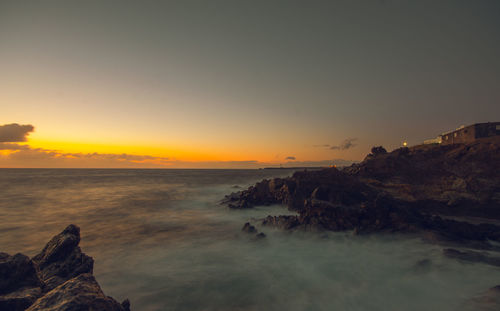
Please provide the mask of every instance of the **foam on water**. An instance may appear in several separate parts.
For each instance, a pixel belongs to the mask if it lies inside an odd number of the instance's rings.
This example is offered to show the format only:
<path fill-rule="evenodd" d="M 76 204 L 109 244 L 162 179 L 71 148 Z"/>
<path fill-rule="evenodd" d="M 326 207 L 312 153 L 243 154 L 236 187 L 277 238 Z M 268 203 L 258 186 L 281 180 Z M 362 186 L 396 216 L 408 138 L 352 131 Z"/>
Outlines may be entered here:
<path fill-rule="evenodd" d="M 258 241 L 240 231 L 244 222 L 272 214 L 292 214 L 281 206 L 259 207 L 250 210 L 232 211 L 217 203 L 222 197 L 234 190 L 233 185 L 245 187 L 261 179 L 279 174 L 288 175 L 290 171 L 168 170 L 0 170 L 0 234 L 0 251 L 33 255 L 55 234 L 71 222 L 81 226 L 83 251 L 95 258 L 95 274 L 107 295 L 120 299 L 130 298 L 134 310 L 458 310 L 473 297 L 500 282 L 500 269 L 482 264 L 467 264 L 444 258 L 441 247 L 425 243 L 415 236 L 382 235 L 354 236 L 350 233 L 323 233 L 287 232 L 258 226 L 268 237 Z"/>

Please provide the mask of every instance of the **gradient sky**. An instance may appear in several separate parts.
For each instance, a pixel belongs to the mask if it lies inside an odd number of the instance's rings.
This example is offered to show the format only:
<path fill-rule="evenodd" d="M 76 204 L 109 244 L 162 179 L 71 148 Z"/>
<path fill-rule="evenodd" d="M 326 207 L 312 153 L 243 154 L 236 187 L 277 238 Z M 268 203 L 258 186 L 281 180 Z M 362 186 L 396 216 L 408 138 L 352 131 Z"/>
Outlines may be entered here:
<path fill-rule="evenodd" d="M 334 159 L 361 160 L 373 145 L 382 145 L 389 149 L 397 148 L 405 139 L 412 145 L 464 124 L 500 120 L 500 1 L 420 1 L 355 1 L 15 1 L 0 1 L 0 125 L 15 123 L 35 126 L 25 142 L 2 142 L 12 146 L 0 148 L 0 167 L 127 167 L 131 166 L 164 167 L 256 167 L 288 162 L 303 165 L 326 164 Z M 122 154 L 145 157 L 130 161 L 118 156 Z M 12 143 L 25 149 L 13 150 Z"/>

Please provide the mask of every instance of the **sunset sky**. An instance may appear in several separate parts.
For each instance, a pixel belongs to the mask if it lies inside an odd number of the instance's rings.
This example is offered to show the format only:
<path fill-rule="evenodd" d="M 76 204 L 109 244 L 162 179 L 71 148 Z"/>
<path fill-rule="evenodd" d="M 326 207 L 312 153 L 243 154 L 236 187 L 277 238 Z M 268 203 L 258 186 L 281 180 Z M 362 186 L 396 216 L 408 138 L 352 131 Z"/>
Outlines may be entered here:
<path fill-rule="evenodd" d="M 500 1 L 402 1 L 398 0 L 334 1 L 0 1 L 0 167 L 96 167 L 253 168 L 274 165 L 325 165 L 363 159 L 373 145 L 382 145 L 389 149 L 399 147 L 404 140 L 416 144 L 464 124 L 500 120 Z"/>

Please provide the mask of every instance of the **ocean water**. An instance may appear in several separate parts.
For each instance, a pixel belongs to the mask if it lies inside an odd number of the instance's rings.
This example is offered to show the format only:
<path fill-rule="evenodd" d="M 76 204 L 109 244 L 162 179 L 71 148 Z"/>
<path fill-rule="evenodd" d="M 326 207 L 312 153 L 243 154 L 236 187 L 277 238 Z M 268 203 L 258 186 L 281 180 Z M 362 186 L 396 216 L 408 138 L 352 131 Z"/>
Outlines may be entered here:
<path fill-rule="evenodd" d="M 80 225 L 83 251 L 95 259 L 95 274 L 105 293 L 119 300 L 130 298 L 133 310 L 419 310 L 441 310 L 488 309 L 488 304 L 472 304 L 487 289 L 500 283 L 500 269 L 483 264 L 462 263 L 442 256 L 442 247 L 425 243 L 415 236 L 399 235 L 353 236 L 350 232 L 328 233 L 286 232 L 270 228 L 257 228 L 268 236 L 258 241 L 240 230 L 246 221 L 272 215 L 292 213 L 280 206 L 260 207 L 249 210 L 231 210 L 219 204 L 224 195 L 248 186 L 264 178 L 291 175 L 290 170 L 102 170 L 0 169 L 0 251 L 11 253 L 21 252 L 31 256 L 40 251 L 48 240 L 71 223 Z"/>

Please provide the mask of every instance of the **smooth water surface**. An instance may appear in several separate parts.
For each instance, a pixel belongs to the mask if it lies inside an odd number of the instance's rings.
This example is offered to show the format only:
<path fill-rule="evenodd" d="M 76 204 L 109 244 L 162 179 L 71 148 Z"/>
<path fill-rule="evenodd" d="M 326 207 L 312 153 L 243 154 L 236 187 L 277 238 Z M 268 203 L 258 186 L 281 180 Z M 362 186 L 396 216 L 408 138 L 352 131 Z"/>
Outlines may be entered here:
<path fill-rule="evenodd" d="M 443 257 L 441 247 L 424 243 L 418 237 L 376 235 L 361 237 L 346 233 L 323 233 L 287 232 L 259 227 L 268 236 L 260 241 L 240 231 L 245 222 L 272 214 L 292 214 L 281 206 L 259 207 L 249 210 L 231 210 L 219 204 L 224 195 L 248 186 L 264 178 L 290 175 L 293 171 L 283 170 L 100 170 L 0 169 L 0 251 L 11 253 L 21 252 L 31 256 L 40 251 L 48 240 L 71 223 L 80 225 L 83 251 L 95 259 L 95 275 L 106 294 L 121 300 L 129 297 L 133 310 L 452 310 L 461 309 L 471 298 L 500 283 L 500 269 L 482 264 L 466 264 Z"/>

